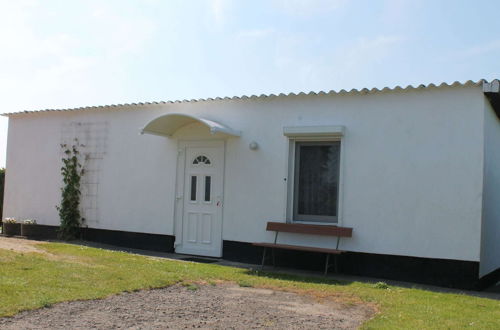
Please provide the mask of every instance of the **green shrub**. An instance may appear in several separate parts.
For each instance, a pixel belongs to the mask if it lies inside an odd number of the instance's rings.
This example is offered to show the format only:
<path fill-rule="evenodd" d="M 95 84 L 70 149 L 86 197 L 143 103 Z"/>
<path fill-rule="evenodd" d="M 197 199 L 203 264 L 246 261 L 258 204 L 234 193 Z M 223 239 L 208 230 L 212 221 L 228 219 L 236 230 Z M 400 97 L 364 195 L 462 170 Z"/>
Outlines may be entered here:
<path fill-rule="evenodd" d="M 56 207 L 59 213 L 60 221 L 60 225 L 58 233 L 60 238 L 66 240 L 76 239 L 79 235 L 80 231 L 80 226 L 82 219 L 80 212 L 80 200 L 81 190 L 80 192 L 81 178 L 85 172 L 80 162 L 80 153 L 78 149 L 80 146 L 75 138 L 75 145 L 71 146 L 67 146 L 66 144 L 61 145 L 64 152 L 64 156 L 62 160 L 63 164 L 61 168 L 61 172 L 63 180 L 63 186 L 61 189 L 61 204 Z"/>

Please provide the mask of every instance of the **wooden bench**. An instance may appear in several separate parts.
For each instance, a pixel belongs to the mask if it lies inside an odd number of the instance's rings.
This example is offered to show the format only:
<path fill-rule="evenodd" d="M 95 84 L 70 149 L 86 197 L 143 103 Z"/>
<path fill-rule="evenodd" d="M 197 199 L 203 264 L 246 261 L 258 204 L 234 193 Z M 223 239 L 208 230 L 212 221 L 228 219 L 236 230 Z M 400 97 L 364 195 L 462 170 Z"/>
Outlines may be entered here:
<path fill-rule="evenodd" d="M 342 237 L 352 237 L 352 228 L 334 226 L 330 225 L 320 225 L 296 224 L 273 222 L 268 222 L 266 229 L 268 231 L 276 231 L 274 243 L 253 243 L 254 246 L 259 246 L 264 248 L 261 267 L 263 268 L 265 263 L 267 249 L 271 247 L 272 251 L 273 266 L 275 263 L 274 249 L 281 249 L 325 253 L 326 257 L 325 269 L 324 274 L 326 275 L 328 271 L 330 255 L 338 255 L 346 251 L 338 250 L 340 239 Z M 332 236 L 337 237 L 335 249 L 304 246 L 283 244 L 278 244 L 278 236 L 279 232 L 283 232 L 303 234 L 313 235 Z M 335 258 L 335 270 L 337 273 L 337 258 Z"/>

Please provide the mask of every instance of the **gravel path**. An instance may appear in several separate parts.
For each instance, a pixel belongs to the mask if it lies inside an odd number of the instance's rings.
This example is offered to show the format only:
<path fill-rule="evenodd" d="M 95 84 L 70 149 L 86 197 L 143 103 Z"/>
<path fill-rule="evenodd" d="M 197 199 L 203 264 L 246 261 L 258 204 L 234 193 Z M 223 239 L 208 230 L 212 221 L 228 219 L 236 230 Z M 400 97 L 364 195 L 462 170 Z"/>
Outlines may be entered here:
<path fill-rule="evenodd" d="M 24 312 L 8 318 L 0 318 L 0 329 L 160 329 L 171 328 L 238 329 L 266 328 L 279 329 L 354 329 L 373 315 L 373 309 L 364 305 L 344 305 L 331 301 L 319 303 L 311 297 L 266 289 L 244 288 L 233 285 L 224 284 L 215 286 L 206 285 L 194 290 L 178 285 L 161 289 L 119 294 L 102 300 L 66 302 L 37 310 Z"/>

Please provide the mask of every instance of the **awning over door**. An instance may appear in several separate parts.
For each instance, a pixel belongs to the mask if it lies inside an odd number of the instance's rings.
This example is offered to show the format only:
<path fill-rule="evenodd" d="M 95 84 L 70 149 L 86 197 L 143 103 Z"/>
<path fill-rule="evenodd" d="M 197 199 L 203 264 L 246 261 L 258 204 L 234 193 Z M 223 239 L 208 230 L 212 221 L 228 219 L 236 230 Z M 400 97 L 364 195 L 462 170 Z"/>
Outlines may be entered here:
<path fill-rule="evenodd" d="M 170 137 L 180 128 L 192 123 L 197 122 L 201 123 L 208 127 L 211 134 L 220 133 L 231 136 L 240 136 L 241 132 L 232 129 L 217 122 L 200 117 L 184 114 L 173 113 L 171 114 L 167 114 L 156 118 L 151 121 L 141 130 L 141 134 L 149 134 Z"/>

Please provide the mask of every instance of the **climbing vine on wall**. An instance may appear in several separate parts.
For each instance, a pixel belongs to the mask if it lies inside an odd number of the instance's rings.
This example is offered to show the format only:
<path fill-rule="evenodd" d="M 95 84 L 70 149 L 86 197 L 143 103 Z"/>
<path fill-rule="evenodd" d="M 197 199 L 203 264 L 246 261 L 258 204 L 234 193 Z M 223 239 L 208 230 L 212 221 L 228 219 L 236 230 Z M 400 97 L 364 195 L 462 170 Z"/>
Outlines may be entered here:
<path fill-rule="evenodd" d="M 69 147 L 67 144 L 62 144 L 64 155 L 62 159 L 63 166 L 61 168 L 61 173 L 63 181 L 63 186 L 61 189 L 61 204 L 57 208 L 60 218 L 59 237 L 65 240 L 69 240 L 78 238 L 80 231 L 80 226 L 83 220 L 80 213 L 81 181 L 84 171 L 83 167 L 80 161 L 81 157 L 79 148 L 84 146 L 79 144 L 77 139 L 74 139 L 75 143 Z"/>

